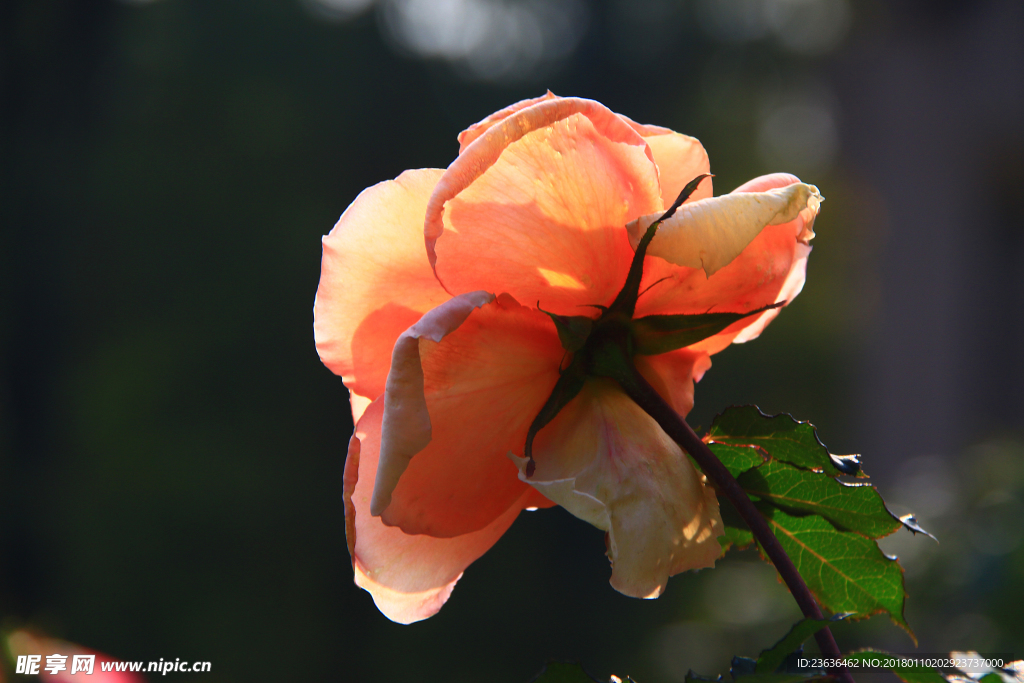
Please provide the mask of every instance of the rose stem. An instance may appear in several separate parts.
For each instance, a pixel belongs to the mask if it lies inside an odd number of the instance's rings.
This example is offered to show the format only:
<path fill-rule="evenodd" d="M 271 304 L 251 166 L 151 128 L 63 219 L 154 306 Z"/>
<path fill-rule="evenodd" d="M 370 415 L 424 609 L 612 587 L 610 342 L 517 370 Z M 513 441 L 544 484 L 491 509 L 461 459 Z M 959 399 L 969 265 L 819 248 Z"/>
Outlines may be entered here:
<path fill-rule="evenodd" d="M 666 434 L 690 454 L 709 478 L 734 506 L 759 542 L 765 553 L 774 565 L 805 616 L 819 620 L 824 618 L 819 607 L 795 566 L 771 530 L 767 522 L 735 479 L 712 451 L 695 433 L 686 421 L 675 412 L 636 369 L 632 368 L 633 376 L 619 383 L 628 395 L 658 423 Z M 814 634 L 822 655 L 839 659 L 842 655 L 829 628 L 825 627 Z M 837 676 L 846 683 L 855 683 L 847 667 L 830 668 L 830 673 Z"/>

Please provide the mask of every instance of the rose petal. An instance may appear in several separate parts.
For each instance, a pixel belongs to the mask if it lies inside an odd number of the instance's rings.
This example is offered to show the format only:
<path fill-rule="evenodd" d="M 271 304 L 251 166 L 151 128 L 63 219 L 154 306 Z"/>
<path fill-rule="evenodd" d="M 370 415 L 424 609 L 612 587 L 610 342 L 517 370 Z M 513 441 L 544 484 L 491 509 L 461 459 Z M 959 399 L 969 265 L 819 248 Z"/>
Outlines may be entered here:
<path fill-rule="evenodd" d="M 622 114 L 618 115 L 633 127 L 648 143 L 659 170 L 663 204 L 666 208 L 674 202 L 687 183 L 701 175 L 710 173 L 710 162 L 706 151 L 697 139 L 662 127 L 635 123 Z M 703 181 L 687 200 L 688 203 L 713 196 L 713 187 L 711 177 Z"/>
<path fill-rule="evenodd" d="M 484 119 L 468 128 L 458 135 L 458 140 L 460 144 L 459 154 L 463 153 L 469 144 L 475 140 L 494 125 L 507 118 L 511 115 L 525 108 L 546 100 L 561 99 L 548 90 L 544 96 L 523 100 L 490 115 Z"/>
<path fill-rule="evenodd" d="M 648 250 L 648 255 L 660 257 L 673 264 L 693 268 L 703 268 L 709 278 L 716 272 L 731 262 L 768 225 L 776 225 L 792 221 L 798 216 L 803 216 L 805 224 L 818 213 L 821 197 L 816 187 L 802 183 L 795 183 L 785 187 L 759 192 L 737 192 L 685 204 L 661 224 Z M 651 213 L 627 225 L 631 245 L 635 248 L 647 229 L 660 215 Z"/>
<path fill-rule="evenodd" d="M 526 486 L 521 497 L 479 531 L 452 538 L 438 538 L 422 535 L 409 535 L 397 528 L 385 526 L 380 519 L 369 514 L 371 491 L 378 462 L 384 399 L 378 397 L 365 412 L 350 443 L 346 464 L 344 493 L 347 537 L 353 564 L 355 583 L 370 593 L 379 610 L 391 620 L 407 624 L 427 618 L 436 613 L 446 601 L 465 568 L 490 548 L 510 526 L 522 508 L 538 505 L 537 495 Z"/>
<path fill-rule="evenodd" d="M 446 336 L 415 339 L 419 323 L 396 344 L 393 365 L 385 398 L 384 443 L 372 509 L 374 514 L 382 513 L 382 521 L 410 533 L 449 537 L 481 529 L 523 495 L 524 487 L 505 455 L 509 449 L 522 450 L 529 427 L 555 385 L 563 352 L 554 326 L 547 316 L 522 306 L 505 294 L 474 311 Z"/>
<path fill-rule="evenodd" d="M 663 209 L 657 171 L 645 140 L 622 119 L 595 101 L 573 98 L 555 98 L 530 105 L 494 124 L 467 146 L 438 183 L 429 203 L 424 231 L 428 254 L 445 289 L 454 293 L 479 289 L 508 292 L 520 302 L 539 302 L 547 310 L 562 314 L 579 314 L 579 305 L 610 303 L 623 283 L 631 257 L 622 227 L 638 216 Z"/>
<path fill-rule="evenodd" d="M 437 342 L 460 326 L 474 309 L 494 301 L 494 296 L 486 292 L 475 292 L 453 298 L 424 314 L 422 318 L 399 337 L 393 348 L 391 367 L 386 384 L 380 466 L 377 473 L 370 513 L 378 517 L 390 503 L 393 490 L 413 457 L 430 443 L 432 428 L 424 391 L 424 375 L 420 354 L 420 337 Z"/>
<path fill-rule="evenodd" d="M 576 516 L 608 532 L 607 542 L 612 568 L 611 585 L 618 591 L 634 597 L 656 598 L 665 588 L 669 576 L 685 570 L 712 566 L 722 551 L 716 539 L 724 531 L 715 494 L 679 448 L 646 413 L 608 380 L 594 380 L 538 435 L 534 450 L 536 469 L 532 477 L 525 476 L 526 459 L 510 455 L 520 468 L 520 477 Z"/>
<path fill-rule="evenodd" d="M 641 289 L 642 293 L 637 306 L 637 318 L 647 315 L 716 312 L 744 312 L 782 301 L 791 301 L 801 290 L 804 280 L 807 258 L 812 248 L 804 242 L 814 233 L 804 215 L 798 215 L 791 222 L 766 226 L 733 261 L 709 278 L 701 269 L 673 265 L 660 258 L 647 259 Z M 781 309 L 773 309 L 757 316 L 741 320 L 720 333 L 689 348 L 715 354 L 734 341 L 744 341 L 756 337 Z M 760 192 L 799 183 L 796 177 L 787 174 L 775 174 L 755 179 L 736 189 L 733 193 Z"/>
<path fill-rule="evenodd" d="M 683 416 L 687 415 L 693 407 L 694 399 L 694 382 L 700 381 L 705 372 L 712 366 L 709 355 L 702 351 L 696 351 L 689 348 L 683 348 L 668 353 L 651 356 L 635 356 L 634 361 L 637 369 L 655 389 L 673 408 L 676 412 Z"/>
<path fill-rule="evenodd" d="M 322 274 L 314 306 L 314 331 L 317 350 L 322 360 L 332 371 L 341 376 L 351 392 L 371 400 L 383 393 L 390 362 L 390 354 L 396 338 L 425 312 L 450 298 L 437 282 L 427 261 L 422 239 L 422 223 L 427 201 L 442 171 L 434 169 L 405 171 L 397 179 L 378 184 L 363 191 L 346 210 L 330 234 L 323 238 Z M 359 407 L 353 401 L 353 413 Z"/>

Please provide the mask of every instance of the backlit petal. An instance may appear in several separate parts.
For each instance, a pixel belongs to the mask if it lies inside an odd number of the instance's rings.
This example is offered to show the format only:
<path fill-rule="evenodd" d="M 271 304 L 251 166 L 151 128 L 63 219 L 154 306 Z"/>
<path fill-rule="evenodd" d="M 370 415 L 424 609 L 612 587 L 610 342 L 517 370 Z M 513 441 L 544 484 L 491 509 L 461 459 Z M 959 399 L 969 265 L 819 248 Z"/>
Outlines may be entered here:
<path fill-rule="evenodd" d="M 817 215 L 821 199 L 816 187 L 802 183 L 795 183 L 787 186 L 760 192 L 737 192 L 685 204 L 661 224 L 648 250 L 648 255 L 659 257 L 676 265 L 703 269 L 709 278 L 739 255 L 766 226 L 787 223 L 802 215 L 806 225 Z M 635 248 L 648 227 L 658 218 L 658 214 L 651 214 L 627 225 L 631 245 Z M 805 242 L 814 235 L 801 238 Z"/>
<path fill-rule="evenodd" d="M 622 226 L 638 216 L 661 210 L 662 202 L 656 167 L 644 139 L 621 118 L 594 101 L 573 98 L 546 99 L 515 112 L 490 127 L 467 146 L 438 183 L 429 203 L 424 231 L 428 253 L 445 288 L 452 293 L 476 290 L 505 291 L 523 303 L 541 302 L 543 309 L 562 314 L 579 315 L 579 305 L 610 303 L 624 280 L 632 256 Z"/>
<path fill-rule="evenodd" d="M 658 126 L 639 124 L 620 114 L 648 143 L 659 170 L 663 204 L 666 208 L 673 203 L 687 183 L 701 175 L 710 173 L 710 164 L 708 156 L 701 143 L 695 138 Z M 690 196 L 687 203 L 714 196 L 711 178 L 704 180 Z"/>
<path fill-rule="evenodd" d="M 803 287 L 807 258 L 812 248 L 805 242 L 813 236 L 812 226 L 813 219 L 799 213 L 791 222 L 765 227 L 733 261 L 709 278 L 701 269 L 673 265 L 658 257 L 647 259 L 641 290 L 648 290 L 639 298 L 636 315 L 724 312 L 742 312 L 756 309 L 769 304 L 793 300 Z M 715 354 L 734 341 L 746 341 L 757 336 L 781 309 L 773 309 L 762 314 L 741 320 L 720 333 L 689 348 Z M 755 179 L 736 189 L 733 193 L 760 192 L 799 183 L 798 178 L 787 174 L 774 174 Z"/>
<path fill-rule="evenodd" d="M 463 323 L 473 310 L 493 301 L 494 296 L 486 292 L 474 292 L 453 298 L 428 312 L 400 336 L 393 348 L 391 367 L 386 384 L 380 466 L 377 473 L 370 513 L 377 516 L 390 504 L 392 493 L 412 458 L 431 442 L 432 428 L 425 395 L 425 383 L 420 351 L 420 338 L 439 342 Z"/>
<path fill-rule="evenodd" d="M 433 169 L 407 171 L 394 180 L 381 183 L 363 191 L 344 213 L 328 236 L 323 237 L 322 272 L 314 306 L 314 331 L 317 350 L 323 362 L 343 379 L 350 391 L 366 399 L 359 405 L 353 400 L 353 413 L 360 413 L 365 403 L 383 393 L 390 363 L 391 350 L 400 334 L 419 319 L 422 314 L 450 298 L 437 282 L 427 261 L 422 238 L 422 223 L 427 201 L 442 171 Z"/>
<path fill-rule="evenodd" d="M 525 459 L 510 455 L 520 468 L 520 478 L 580 518 L 607 532 L 608 555 L 612 564 L 612 587 L 628 596 L 654 598 L 664 591 L 669 576 L 685 570 L 712 566 L 722 551 L 717 539 L 723 529 L 715 494 L 680 449 L 645 412 L 608 380 L 591 380 L 580 394 L 537 437 L 534 451 L 536 469 L 532 477 L 525 477 Z"/>
<path fill-rule="evenodd" d="M 392 621 L 410 623 L 430 617 L 444 604 L 466 567 L 488 550 L 510 526 L 522 508 L 538 505 L 535 492 L 524 486 L 523 495 L 480 530 L 453 538 L 437 538 L 421 535 L 408 535 L 398 528 L 385 526 L 381 520 L 369 514 L 371 491 L 378 462 L 384 399 L 378 398 L 365 412 L 351 441 L 345 471 L 344 493 L 347 537 L 357 585 L 370 592 L 379 610 Z"/>
<path fill-rule="evenodd" d="M 372 510 L 388 525 L 397 526 L 407 533 L 449 537 L 482 529 L 523 495 L 525 487 L 505 453 L 523 448 L 529 427 L 556 383 L 563 351 L 553 324 L 547 316 L 520 305 L 507 295 L 475 310 L 445 336 L 415 336 L 416 326 L 395 345 L 395 356 L 385 398 L 384 443 Z"/>
<path fill-rule="evenodd" d="M 459 155 L 463 153 L 469 144 L 475 140 L 494 125 L 507 118 L 511 115 L 525 108 L 547 100 L 560 99 L 549 90 L 545 95 L 520 101 L 488 116 L 484 119 L 463 131 L 458 137 L 460 145 Z"/>

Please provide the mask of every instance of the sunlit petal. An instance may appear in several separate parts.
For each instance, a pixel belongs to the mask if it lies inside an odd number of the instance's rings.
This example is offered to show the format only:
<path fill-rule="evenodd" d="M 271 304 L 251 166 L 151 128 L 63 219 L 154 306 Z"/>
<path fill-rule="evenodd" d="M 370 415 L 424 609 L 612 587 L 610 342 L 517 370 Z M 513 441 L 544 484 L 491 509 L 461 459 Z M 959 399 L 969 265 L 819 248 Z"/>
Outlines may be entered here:
<path fill-rule="evenodd" d="M 427 261 L 422 238 L 422 223 L 428 198 L 443 172 L 435 169 L 405 171 L 395 180 L 381 183 L 363 191 L 346 210 L 330 234 L 324 237 L 321 277 L 314 306 L 314 333 L 317 350 L 322 360 L 332 371 L 341 376 L 351 392 L 364 398 L 359 408 L 384 392 L 392 347 L 401 333 L 419 319 L 421 315 L 451 297 L 438 284 Z M 353 400 L 353 412 L 357 414 L 357 403 Z"/>
<path fill-rule="evenodd" d="M 534 491 L 524 486 L 521 497 L 480 530 L 451 538 L 437 538 L 425 535 L 410 535 L 395 527 L 390 527 L 369 513 L 371 491 L 378 463 L 384 399 L 379 398 L 370 405 L 363 416 L 350 443 L 345 472 L 344 496 L 346 509 L 346 532 L 357 585 L 370 592 L 379 610 L 392 621 L 410 623 L 430 617 L 442 607 L 465 569 L 492 546 L 510 526 L 521 509 L 541 504 Z"/>
<path fill-rule="evenodd" d="M 374 495 L 372 513 L 382 515 L 382 521 L 410 533 L 449 537 L 482 529 L 523 494 L 524 488 L 506 454 L 508 450 L 523 448 L 529 426 L 556 382 L 563 352 L 553 324 L 547 316 L 519 304 L 506 294 L 468 314 L 458 326 L 442 334 L 423 335 L 424 322 L 413 327 L 398 343 L 386 394 L 381 463 Z M 424 320 L 443 315 L 447 324 L 453 321 L 450 311 L 461 296 L 424 316 Z"/>
<path fill-rule="evenodd" d="M 427 209 L 424 231 L 428 252 L 440 281 L 452 294 L 472 290 L 505 291 L 526 304 L 540 301 L 545 310 L 563 314 L 579 314 L 579 305 L 610 303 L 624 279 L 632 256 L 622 226 L 638 216 L 663 209 L 656 166 L 646 141 L 622 119 L 594 101 L 573 98 L 545 99 L 517 111 L 491 126 L 465 148 L 438 183 Z M 558 278 L 545 277 L 544 272 L 557 274 Z"/>

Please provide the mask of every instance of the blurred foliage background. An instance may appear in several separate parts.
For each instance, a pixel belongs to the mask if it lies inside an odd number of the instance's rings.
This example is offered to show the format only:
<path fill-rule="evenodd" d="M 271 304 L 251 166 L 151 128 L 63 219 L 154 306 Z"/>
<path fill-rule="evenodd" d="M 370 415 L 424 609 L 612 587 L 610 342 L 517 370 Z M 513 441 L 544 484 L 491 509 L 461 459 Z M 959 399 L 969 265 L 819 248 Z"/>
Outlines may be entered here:
<path fill-rule="evenodd" d="M 204 681 L 525 682 L 550 657 L 577 659 L 596 675 L 630 674 L 642 683 L 681 682 L 687 670 L 723 673 L 732 654 L 754 655 L 787 630 L 797 610 L 768 567 L 747 553 L 728 558 L 716 570 L 676 577 L 658 601 L 634 601 L 611 590 L 601 533 L 560 510 L 524 514 L 493 550 L 470 568 L 440 615 L 413 626 L 392 625 L 353 584 L 344 538 L 341 476 L 350 423 L 345 388 L 320 364 L 313 346 L 311 306 L 319 275 L 320 239 L 360 190 L 409 168 L 446 166 L 457 154 L 457 132 L 504 105 L 545 91 L 596 98 L 617 112 L 698 136 L 709 150 L 718 193 L 761 173 L 785 169 L 819 186 L 826 197 L 804 292 L 757 342 L 723 351 L 699 387 L 691 423 L 705 426 L 723 406 L 745 402 L 811 420 L 835 453 L 859 452 L 894 511 L 912 511 L 942 543 L 897 535 L 885 542 L 907 568 L 908 616 L 925 652 L 971 649 L 1024 655 L 1024 443 L 1024 231 L 1021 219 L 1024 6 L 1012 0 L 688 0 L 6 0 L 0 10 L 0 630 L 28 627 L 130 660 L 210 660 Z M 906 634 L 879 618 L 835 628 L 840 644 L 914 652 Z"/>

